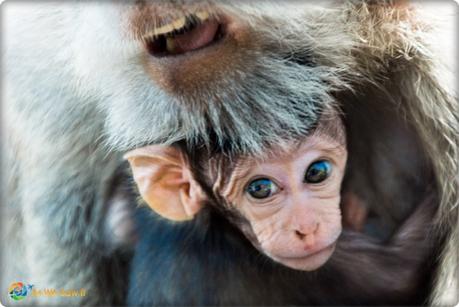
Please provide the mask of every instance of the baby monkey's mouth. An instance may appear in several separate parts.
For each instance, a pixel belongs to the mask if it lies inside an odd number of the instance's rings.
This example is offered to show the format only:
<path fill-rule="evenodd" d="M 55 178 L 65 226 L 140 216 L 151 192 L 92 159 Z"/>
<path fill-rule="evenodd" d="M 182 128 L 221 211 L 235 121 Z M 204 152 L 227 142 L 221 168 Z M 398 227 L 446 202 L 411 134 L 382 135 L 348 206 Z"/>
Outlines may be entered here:
<path fill-rule="evenodd" d="M 220 40 L 224 35 L 223 30 L 223 26 L 217 19 L 212 17 L 206 12 L 196 12 L 196 13 L 177 19 L 165 25 L 156 28 L 144 37 L 145 38 L 146 46 L 150 54 L 157 57 L 162 56 L 166 56 L 177 55 L 196 50 L 206 47 Z"/>

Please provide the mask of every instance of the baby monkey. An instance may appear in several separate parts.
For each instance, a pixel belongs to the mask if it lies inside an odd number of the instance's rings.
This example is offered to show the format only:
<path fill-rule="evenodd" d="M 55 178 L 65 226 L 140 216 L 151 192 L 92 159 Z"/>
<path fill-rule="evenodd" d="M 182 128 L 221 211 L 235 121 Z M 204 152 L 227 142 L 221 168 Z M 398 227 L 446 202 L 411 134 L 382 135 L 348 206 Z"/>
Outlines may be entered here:
<path fill-rule="evenodd" d="M 140 240 L 133 260 L 128 302 L 133 305 L 323 305 L 424 304 L 430 283 L 435 248 L 431 221 L 437 207 L 433 194 L 429 193 L 386 243 L 352 230 L 361 229 L 367 218 L 366 205 L 350 192 L 341 190 L 347 157 L 345 129 L 338 112 L 329 111 L 324 113 L 311 134 L 296 142 L 280 144 L 259 156 L 233 156 L 203 148 L 191 149 L 179 144 L 175 146 L 149 146 L 137 149 L 127 154 L 142 197 L 152 209 L 167 219 L 177 221 L 194 219 L 186 223 L 169 223 L 140 214 Z M 259 252 L 274 260 L 269 263 Z"/>
<path fill-rule="evenodd" d="M 313 133 L 299 141 L 282 144 L 260 156 L 233 157 L 222 154 L 212 154 L 205 150 L 188 151 L 184 148 L 160 146 L 150 146 L 132 151 L 126 155 L 131 165 L 136 183 L 143 198 L 154 211 L 171 220 L 189 220 L 205 206 L 213 206 L 241 230 L 247 239 L 260 251 L 275 261 L 293 269 L 307 271 L 315 270 L 325 264 L 332 254 L 342 229 L 341 223 L 342 219 L 340 205 L 341 184 L 344 176 L 347 157 L 345 130 L 339 115 L 336 111 L 324 112 Z"/>

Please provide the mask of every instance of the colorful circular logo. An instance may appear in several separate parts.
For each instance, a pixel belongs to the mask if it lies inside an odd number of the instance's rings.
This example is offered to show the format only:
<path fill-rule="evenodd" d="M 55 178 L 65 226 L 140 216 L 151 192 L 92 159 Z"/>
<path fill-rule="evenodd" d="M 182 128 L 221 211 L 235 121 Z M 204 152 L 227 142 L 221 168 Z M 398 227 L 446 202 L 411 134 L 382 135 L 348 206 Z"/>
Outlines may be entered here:
<path fill-rule="evenodd" d="M 32 288 L 32 285 L 27 285 L 21 282 L 15 282 L 10 285 L 8 289 L 9 296 L 14 300 L 18 301 L 24 299 L 30 292 Z"/>

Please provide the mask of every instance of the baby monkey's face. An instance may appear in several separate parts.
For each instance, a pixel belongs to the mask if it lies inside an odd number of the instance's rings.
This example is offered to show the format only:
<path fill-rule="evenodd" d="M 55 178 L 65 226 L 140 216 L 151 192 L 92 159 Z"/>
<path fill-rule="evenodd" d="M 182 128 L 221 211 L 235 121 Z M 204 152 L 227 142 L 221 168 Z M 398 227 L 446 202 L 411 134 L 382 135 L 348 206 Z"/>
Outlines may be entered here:
<path fill-rule="evenodd" d="M 298 146 L 274 157 L 267 157 L 262 160 L 248 159 L 238 162 L 229 182 L 221 195 L 249 221 L 254 235 L 255 239 L 254 245 L 274 260 L 294 269 L 305 270 L 313 270 L 323 265 L 333 253 L 336 242 L 341 232 L 340 190 L 345 168 L 347 156 L 345 145 L 335 141 L 331 137 L 312 135 Z"/>
<path fill-rule="evenodd" d="M 158 145 L 152 145 L 137 149 L 127 154 L 141 196 L 154 211 L 166 218 L 178 221 L 192 219 L 204 207 L 214 202 L 213 206 L 226 207 L 224 212 L 231 213 L 230 219 L 260 251 L 274 260 L 294 269 L 310 271 L 319 268 L 328 260 L 332 253 L 341 230 L 340 192 L 347 156 L 344 128 L 338 116 L 320 121 L 316 130 L 298 143 L 272 148 L 267 155 L 231 157 L 207 153 L 200 155 L 186 153 L 184 149 Z"/>

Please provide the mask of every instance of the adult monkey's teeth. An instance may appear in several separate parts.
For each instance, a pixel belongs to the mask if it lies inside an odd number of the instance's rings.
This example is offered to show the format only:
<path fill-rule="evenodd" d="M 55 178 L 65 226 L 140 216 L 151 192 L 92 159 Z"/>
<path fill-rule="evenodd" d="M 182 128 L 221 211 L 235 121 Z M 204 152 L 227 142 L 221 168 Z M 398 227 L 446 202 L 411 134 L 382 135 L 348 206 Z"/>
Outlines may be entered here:
<path fill-rule="evenodd" d="M 172 22 L 168 24 L 155 29 L 150 33 L 146 36 L 152 36 L 156 37 L 157 36 L 166 34 L 175 31 L 173 30 L 178 30 L 184 27 L 186 23 L 186 18 L 184 17 L 180 17 L 182 18 L 177 19 Z"/>
<path fill-rule="evenodd" d="M 154 30 L 145 35 L 145 37 L 155 37 L 173 32 L 174 31 L 180 30 L 186 26 L 187 22 L 187 17 L 182 17 L 175 20 L 170 23 L 154 29 Z M 190 16 L 195 16 L 200 20 L 198 21 L 202 22 L 206 20 L 210 17 L 210 14 L 206 11 L 199 11 Z"/>
<path fill-rule="evenodd" d="M 143 36 L 146 47 L 149 53 L 154 56 L 177 55 L 204 47 L 211 43 L 215 40 L 219 27 L 218 21 L 211 19 L 211 13 L 204 11 L 199 11 L 177 19 L 172 22 L 154 29 L 150 32 Z"/>
<path fill-rule="evenodd" d="M 201 22 L 202 22 L 208 19 L 210 15 L 207 11 L 200 11 L 195 13 L 196 17 L 198 17 L 198 20 L 199 18 Z"/>
<path fill-rule="evenodd" d="M 176 46 L 174 38 L 168 37 L 166 39 L 166 50 L 171 53 L 174 53 L 176 49 Z"/>

